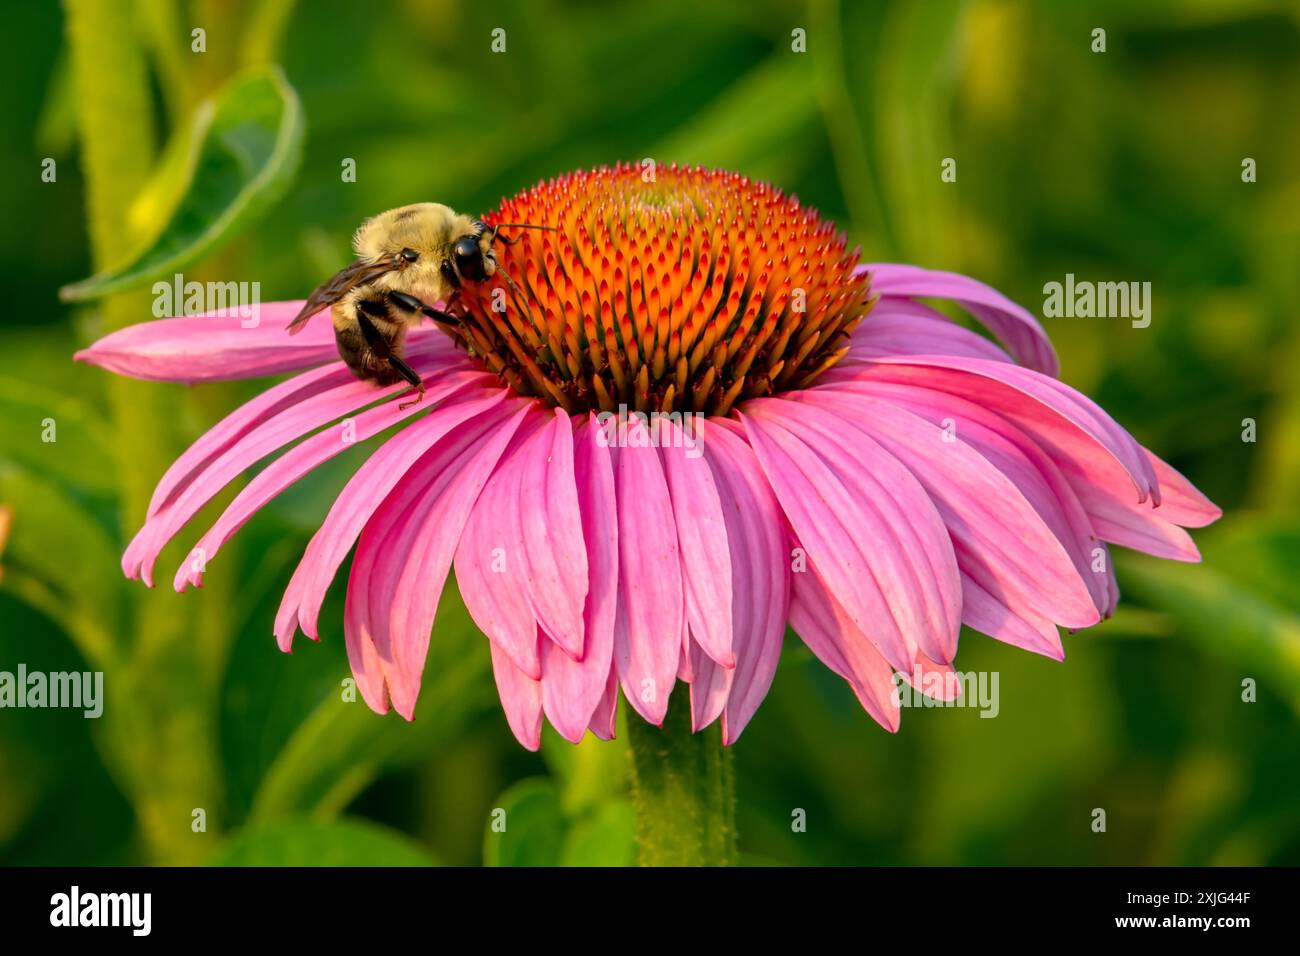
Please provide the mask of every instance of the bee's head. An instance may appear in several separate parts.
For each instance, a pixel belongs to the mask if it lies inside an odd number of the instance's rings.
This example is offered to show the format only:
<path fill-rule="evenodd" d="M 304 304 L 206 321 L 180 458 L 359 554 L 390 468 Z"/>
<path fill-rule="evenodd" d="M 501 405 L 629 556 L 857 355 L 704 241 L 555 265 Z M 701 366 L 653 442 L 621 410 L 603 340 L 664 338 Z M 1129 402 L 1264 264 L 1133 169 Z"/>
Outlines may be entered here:
<path fill-rule="evenodd" d="M 462 281 L 479 281 L 492 275 L 495 270 L 495 260 L 491 251 L 491 238 L 481 221 L 456 213 L 444 204 L 420 203 L 389 210 L 366 221 L 354 236 L 354 250 L 363 260 L 392 263 L 392 270 L 379 284 L 411 291 L 417 295 L 427 292 L 434 296 L 446 286 L 455 287 Z"/>

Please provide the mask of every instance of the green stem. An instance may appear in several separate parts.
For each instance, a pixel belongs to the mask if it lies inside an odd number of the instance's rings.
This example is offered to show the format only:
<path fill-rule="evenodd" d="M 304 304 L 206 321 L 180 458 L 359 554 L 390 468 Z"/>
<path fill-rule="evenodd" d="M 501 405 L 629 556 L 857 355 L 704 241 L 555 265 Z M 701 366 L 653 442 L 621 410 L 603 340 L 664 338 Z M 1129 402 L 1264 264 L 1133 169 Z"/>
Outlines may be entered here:
<path fill-rule="evenodd" d="M 181 606 L 166 589 L 132 595 L 133 626 L 115 639 L 127 663 L 106 673 L 110 688 L 105 710 L 106 760 L 132 798 L 143 840 L 154 863 L 193 863 L 202 859 L 210 842 L 192 830 L 192 811 L 201 808 L 214 819 L 221 795 L 214 723 L 216 674 L 205 673 L 192 631 L 193 606 Z M 65 0 L 66 22 L 73 67 L 92 256 L 96 272 L 118 265 L 145 236 L 132 231 L 131 205 L 147 181 L 155 156 L 155 131 L 146 64 L 133 19 L 134 4 L 112 0 Z M 159 385 L 114 377 L 108 382 L 108 399 L 121 463 L 119 477 L 121 518 L 128 527 L 144 517 L 153 484 L 169 464 L 177 438 L 168 401 L 162 400 Z M 137 322 L 150 315 L 151 298 L 146 290 L 107 297 L 97 307 L 106 331 Z"/>
<path fill-rule="evenodd" d="M 630 715 L 627 737 L 632 758 L 632 790 L 637 819 L 638 863 L 647 866 L 733 866 L 737 861 L 732 754 L 722 746 L 720 727 L 716 724 L 699 733 L 692 734 L 689 702 L 683 688 L 673 699 L 661 729 Z"/>

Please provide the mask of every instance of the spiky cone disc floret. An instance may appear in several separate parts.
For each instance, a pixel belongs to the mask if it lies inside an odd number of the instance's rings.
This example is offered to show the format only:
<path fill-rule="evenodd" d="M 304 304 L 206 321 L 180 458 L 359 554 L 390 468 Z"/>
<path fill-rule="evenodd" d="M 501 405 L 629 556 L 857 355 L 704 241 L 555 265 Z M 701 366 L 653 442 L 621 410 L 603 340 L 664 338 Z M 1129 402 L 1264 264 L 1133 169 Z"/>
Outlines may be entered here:
<path fill-rule="evenodd" d="M 519 394 L 537 396 L 570 412 L 615 411 L 620 404 L 639 411 L 685 411 L 724 416 L 738 401 L 810 385 L 847 352 L 850 335 L 871 309 L 869 274 L 854 271 L 859 257 L 833 225 L 780 190 L 732 172 L 668 166 L 651 173 L 640 166 L 619 165 L 554 178 L 506 200 L 486 221 L 530 224 L 549 228 L 503 231 L 515 244 L 497 243 L 500 268 L 509 278 L 463 287 L 448 307 L 463 323 L 454 331 L 469 351 Z"/>

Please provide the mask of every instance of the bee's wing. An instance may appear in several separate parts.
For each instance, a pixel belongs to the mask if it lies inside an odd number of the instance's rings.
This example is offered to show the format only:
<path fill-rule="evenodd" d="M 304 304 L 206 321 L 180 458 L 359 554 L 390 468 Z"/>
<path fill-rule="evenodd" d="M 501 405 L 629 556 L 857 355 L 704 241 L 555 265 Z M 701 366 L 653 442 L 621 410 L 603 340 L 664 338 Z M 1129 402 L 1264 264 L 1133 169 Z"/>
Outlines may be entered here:
<path fill-rule="evenodd" d="M 341 270 L 312 292 L 302 308 L 287 327 L 290 334 L 296 334 L 310 317 L 322 309 L 339 301 L 351 290 L 375 279 L 391 270 L 394 266 L 387 260 L 378 261 L 358 260 Z"/>

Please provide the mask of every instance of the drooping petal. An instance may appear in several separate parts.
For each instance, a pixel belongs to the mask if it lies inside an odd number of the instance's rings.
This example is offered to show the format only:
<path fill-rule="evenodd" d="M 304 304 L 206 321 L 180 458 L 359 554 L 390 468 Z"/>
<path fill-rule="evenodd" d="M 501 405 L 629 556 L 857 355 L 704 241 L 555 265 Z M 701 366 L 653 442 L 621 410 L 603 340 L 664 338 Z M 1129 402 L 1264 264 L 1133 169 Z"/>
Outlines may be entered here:
<path fill-rule="evenodd" d="M 214 558 L 223 544 L 254 514 L 269 501 L 320 464 L 361 441 L 366 440 L 417 413 L 419 406 L 411 405 L 404 409 L 396 402 L 389 402 L 364 411 L 353 419 L 345 420 L 343 428 L 318 432 L 292 448 L 257 474 L 240 492 L 209 531 L 205 533 L 191 553 L 202 556 L 203 561 L 185 560 L 177 572 L 173 584 L 177 591 L 183 591 L 187 585 L 201 586 L 204 564 Z M 480 395 L 497 402 L 504 394 L 500 387 L 492 387 L 493 377 L 473 372 L 457 372 L 438 382 L 432 382 L 425 402 L 438 402 L 441 396 Z"/>
<path fill-rule="evenodd" d="M 1115 598 L 1111 575 L 1097 569 L 1097 552 L 1105 547 L 1095 535 L 1088 515 L 1059 468 L 1036 443 L 1009 420 L 969 400 L 950 394 L 906 385 L 868 380 L 849 380 L 829 388 L 840 388 L 896 404 L 944 429 L 947 437 L 970 445 L 1014 483 L 1066 549 L 1093 597 L 1095 607 L 1104 616 L 1112 612 Z"/>
<path fill-rule="evenodd" d="M 862 706 L 874 720 L 891 733 L 897 731 L 900 723 L 899 703 L 893 669 L 853 621 L 813 567 L 791 574 L 790 625 L 815 655 L 849 684 Z"/>
<path fill-rule="evenodd" d="M 628 447 L 620 447 L 614 456 L 618 503 L 619 591 L 615 636 L 615 664 L 626 699 L 647 721 L 661 726 L 675 681 L 682 650 L 682 636 L 686 624 L 680 555 L 670 495 L 658 450 L 652 446 L 645 426 L 635 416 L 629 420 Z"/>
<path fill-rule="evenodd" d="M 975 630 L 1008 644 L 1060 661 L 1064 659 L 1064 651 L 1056 624 L 1021 603 L 1014 609 L 1008 606 L 1008 602 L 1017 603 L 1010 597 L 993 595 L 970 576 L 963 573 L 963 623 Z"/>
<path fill-rule="evenodd" d="M 441 592 L 470 510 L 513 434 L 499 423 L 471 449 L 453 457 L 445 453 L 454 449 L 437 446 L 397 484 L 362 532 L 354 558 L 345 607 L 345 632 L 355 673 L 357 656 L 365 660 L 365 645 L 372 644 L 392 706 L 407 719 L 412 720 L 430 635 Z"/>
<path fill-rule="evenodd" d="M 851 433 L 842 419 L 810 404 L 762 398 L 745 403 L 740 413 L 750 442 L 782 508 L 809 559 L 856 626 L 870 637 L 887 661 L 900 670 L 910 671 L 918 649 L 935 661 L 950 661 L 955 653 L 961 613 L 959 573 L 950 537 L 929 495 L 904 465 L 870 437 Z"/>
<path fill-rule="evenodd" d="M 911 673 L 900 675 L 913 689 L 937 701 L 950 701 L 960 697 L 962 690 L 959 676 L 949 664 L 942 664 L 931 661 L 919 654 L 916 667 Z"/>
<path fill-rule="evenodd" d="M 288 406 L 250 428 L 207 463 L 174 497 L 148 518 L 128 546 L 123 557 L 123 569 L 129 578 L 141 577 L 151 587 L 153 566 L 163 547 L 214 497 L 229 483 L 266 456 L 340 418 L 378 401 L 389 400 L 405 387 L 376 388 L 373 384 L 351 378 Z M 466 386 L 464 376 L 448 378 L 433 376 L 423 405 L 427 408 Z M 433 371 L 440 362 L 427 352 L 412 358 L 411 366 L 423 375 Z M 413 414 L 420 409 L 412 405 L 406 412 Z"/>
<path fill-rule="evenodd" d="M 479 399 L 450 405 L 424 417 L 395 434 L 364 462 L 336 499 L 320 528 L 313 536 L 286 589 L 276 618 L 275 631 L 280 648 L 288 652 L 296 626 L 313 639 L 317 638 L 317 618 L 326 593 L 338 569 L 368 522 L 396 487 L 414 467 L 436 472 L 495 427 L 501 427 L 513 434 L 524 414 L 527 404 L 519 400 L 506 401 L 507 393 L 502 390 Z M 444 442 L 435 460 L 422 461 L 430 450 Z M 410 480 L 419 481 L 427 473 L 422 471 Z"/>
<path fill-rule="evenodd" d="M 612 736 L 612 705 L 603 715 L 599 708 L 613 679 L 612 663 L 618 578 L 618 529 L 614 473 L 609 451 L 597 438 L 597 426 L 592 418 L 579 425 L 575 438 L 574 465 L 586 552 L 589 581 L 583 612 L 585 643 L 581 661 L 575 661 L 551 641 L 541 653 L 543 710 L 560 735 L 576 744 L 590 724 L 599 736 L 599 727 L 607 726 Z"/>
<path fill-rule="evenodd" d="M 691 636 L 707 656 L 727 669 L 736 666 L 733 651 L 733 571 L 719 491 L 709 464 L 703 457 L 702 436 L 693 434 L 688 438 L 681 425 L 666 419 L 660 421 L 661 435 L 660 448 L 676 526 L 687 620 Z"/>
<path fill-rule="evenodd" d="M 455 556 L 457 581 L 471 617 L 488 638 L 513 660 L 515 666 L 534 681 L 542 678 L 537 619 L 529 600 L 524 579 L 521 515 L 519 509 L 521 476 L 532 440 L 548 426 L 548 415 L 531 408 L 474 506 Z"/>
<path fill-rule="evenodd" d="M 575 477 L 572 421 L 562 409 L 554 409 L 551 421 L 533 438 L 529 447 L 522 452 L 516 502 L 513 507 L 520 520 L 520 583 L 540 626 L 550 639 L 576 660 L 582 658 L 584 642 L 583 612 L 588 589 L 588 564 Z"/>
<path fill-rule="evenodd" d="M 489 643 L 494 677 L 509 727 L 520 744 L 530 751 L 537 751 L 540 747 L 542 712 L 543 714 L 541 683 L 517 668 L 510 657 L 494 643 Z"/>
<path fill-rule="evenodd" d="M 991 331 L 1022 364 L 1050 376 L 1059 374 L 1059 360 L 1041 323 L 1022 307 L 984 283 L 956 273 L 933 270 L 902 264 L 875 263 L 859 266 L 857 270 L 870 272 L 872 291 L 881 296 L 932 297 L 952 299 L 960 304 Z"/>
<path fill-rule="evenodd" d="M 614 739 L 616 735 L 617 713 L 617 704 L 619 696 L 619 684 L 617 673 L 611 668 L 604 692 L 594 711 L 589 728 L 596 737 L 606 741 Z"/>
<path fill-rule="evenodd" d="M 1162 493 L 1158 514 L 1165 520 L 1179 526 L 1196 528 L 1208 525 L 1222 516 L 1222 510 L 1196 488 L 1180 473 L 1149 450 L 1143 449 L 1156 474 Z"/>
<path fill-rule="evenodd" d="M 693 705 L 699 696 L 699 705 L 693 709 L 697 728 L 707 726 L 715 717 L 718 704 L 715 695 L 723 696 L 723 739 L 726 744 L 736 741 L 768 692 L 776 670 L 784 636 L 789 605 L 790 547 L 786 537 L 784 516 L 751 448 L 727 426 L 710 422 L 704 449 L 713 473 L 726 525 L 732 572 L 732 648 L 737 662 L 734 669 L 722 668 L 706 658 L 696 660 L 696 680 L 691 689 Z"/>
<path fill-rule="evenodd" d="M 680 644 L 680 652 L 678 660 L 677 680 L 689 684 L 695 680 L 695 658 L 704 653 L 696 642 L 692 639 L 689 624 L 684 623 Z"/>
<path fill-rule="evenodd" d="M 718 665 L 693 641 L 689 641 L 682 658 L 690 660 L 687 674 L 679 667 L 678 679 L 688 683 L 692 718 L 692 731 L 697 732 L 709 726 L 724 714 L 734 681 L 735 668 L 725 668 Z"/>
<path fill-rule="evenodd" d="M 1061 542 L 1021 493 L 1017 486 L 957 433 L 950 441 L 942 428 L 892 403 L 854 392 L 816 389 L 786 396 L 793 400 L 810 402 L 838 414 L 846 427 L 870 436 L 906 465 L 934 501 L 953 541 L 959 568 L 993 595 L 1014 595 L 1039 613 L 1069 627 L 1080 628 L 1096 623 L 1101 618 L 1083 579 Z"/>
<path fill-rule="evenodd" d="M 1176 500 L 1169 509 L 1163 509 L 1157 466 L 1158 461 L 1090 400 L 1054 379 L 1001 363 L 937 356 L 883 357 L 825 377 L 826 386 L 852 380 L 900 382 L 971 398 L 1011 420 L 1049 455 L 1070 484 L 1087 513 L 1098 538 L 1168 559 L 1197 562 L 1199 554 L 1190 536 L 1170 518 L 1185 518 L 1196 526 L 1215 519 L 1218 510 L 1170 468 L 1167 472 L 1177 487 Z"/>
<path fill-rule="evenodd" d="M 1073 484 L 1074 477 L 1105 474 L 1108 484 L 1125 475 L 1136 493 L 1124 496 L 1140 503 L 1149 499 L 1160 502 L 1158 480 L 1144 450 L 1131 436 L 1091 400 L 1053 378 L 1010 364 L 977 359 L 930 355 L 885 357 L 845 370 L 832 369 L 819 384 L 830 384 L 850 379 L 898 382 L 968 398 L 1012 420 L 1050 454 Z"/>
<path fill-rule="evenodd" d="M 173 462 L 156 487 L 147 510 L 147 516 L 152 517 L 203 472 L 217 457 L 259 425 L 301 402 L 353 380 L 355 376 L 342 362 L 334 363 L 302 373 L 275 385 L 239 407 L 213 426 Z"/>

